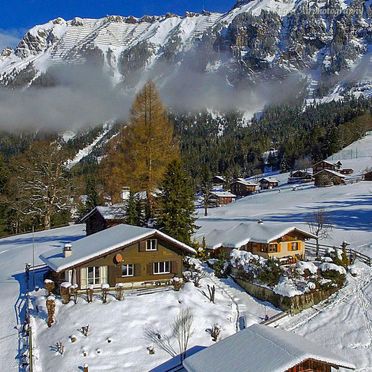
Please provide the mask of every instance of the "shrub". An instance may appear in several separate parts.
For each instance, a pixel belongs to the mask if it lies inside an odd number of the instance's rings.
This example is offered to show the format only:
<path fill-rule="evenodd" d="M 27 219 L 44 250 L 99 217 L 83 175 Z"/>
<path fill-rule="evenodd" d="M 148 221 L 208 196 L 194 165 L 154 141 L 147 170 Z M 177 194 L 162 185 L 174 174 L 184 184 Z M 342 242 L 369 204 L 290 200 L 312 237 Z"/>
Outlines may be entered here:
<path fill-rule="evenodd" d="M 257 278 L 260 282 L 266 284 L 270 286 L 274 286 L 278 283 L 280 278 L 283 273 L 283 271 L 279 264 L 277 260 L 270 258 L 266 261 L 266 265 L 262 267 L 262 270 L 258 272 Z"/>

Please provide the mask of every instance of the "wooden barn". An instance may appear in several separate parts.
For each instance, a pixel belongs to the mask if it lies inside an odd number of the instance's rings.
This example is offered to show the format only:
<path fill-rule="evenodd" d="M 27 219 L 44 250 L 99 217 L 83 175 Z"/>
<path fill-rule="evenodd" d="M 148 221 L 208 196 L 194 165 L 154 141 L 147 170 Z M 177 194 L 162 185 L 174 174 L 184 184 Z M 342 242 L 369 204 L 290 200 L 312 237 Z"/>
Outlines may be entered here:
<path fill-rule="evenodd" d="M 338 172 L 331 170 L 325 169 L 320 171 L 314 175 L 314 182 L 315 186 L 319 187 L 323 187 L 337 185 L 345 184 L 345 180 L 346 176 Z"/>
<path fill-rule="evenodd" d="M 103 230 L 123 223 L 125 219 L 125 204 L 115 204 L 110 206 L 98 206 L 93 209 L 82 218 L 79 222 L 86 224 L 86 230 L 87 236 Z"/>
<path fill-rule="evenodd" d="M 316 236 L 301 229 L 291 226 L 285 225 L 278 223 L 265 223 L 261 220 L 257 222 L 247 223 L 241 223 L 230 228 L 221 230 L 217 229 L 213 230 L 203 237 L 207 248 L 212 251 L 212 256 L 219 256 L 221 253 L 230 254 L 233 249 L 248 251 L 265 258 L 271 258 L 275 257 L 281 259 L 285 258 L 289 261 L 293 261 L 304 258 L 305 254 L 305 240 L 310 239 L 316 239 Z"/>
<path fill-rule="evenodd" d="M 86 237 L 60 248 L 53 249 L 40 256 L 41 260 L 51 269 L 51 278 L 58 284 L 65 282 L 77 285 L 79 289 L 86 289 L 89 285 L 99 289 L 104 283 L 112 287 L 119 283 L 123 283 L 125 287 L 137 287 L 166 282 L 176 276 L 182 277 L 183 267 L 183 257 L 188 254 L 195 254 L 195 250 L 183 243 L 157 230 L 121 224 Z"/>
<path fill-rule="evenodd" d="M 288 179 L 288 183 L 305 183 L 313 181 L 313 176 L 310 172 L 302 170 L 297 170 L 293 172 L 292 171 L 289 178 Z"/>
<path fill-rule="evenodd" d="M 217 175 L 212 178 L 212 184 L 216 186 L 219 185 L 223 185 L 225 182 L 225 178 L 222 176 Z"/>
<path fill-rule="evenodd" d="M 267 189 L 272 189 L 279 186 L 279 182 L 276 178 L 270 177 L 265 177 L 259 180 L 259 182 L 260 186 L 262 190 Z"/>
<path fill-rule="evenodd" d="M 231 192 L 237 196 L 242 197 L 244 197 L 252 194 L 258 191 L 259 187 L 259 185 L 258 184 L 247 181 L 241 178 L 238 178 L 231 183 Z"/>
<path fill-rule="evenodd" d="M 330 372 L 340 369 L 354 370 L 355 366 L 344 357 L 339 356 L 319 343 L 313 342 L 297 334 L 261 324 L 255 324 L 191 355 L 182 362 L 186 372 L 223 372 L 231 370 L 235 372 Z"/>
<path fill-rule="evenodd" d="M 326 160 L 323 160 L 318 162 L 313 165 L 313 174 L 315 174 L 320 171 L 325 169 L 329 170 L 333 170 L 335 171 L 338 169 L 340 169 L 342 164 L 340 163 L 337 164 L 335 163 L 330 162 Z"/>
<path fill-rule="evenodd" d="M 231 192 L 225 191 L 211 191 L 209 198 L 209 202 L 210 206 L 215 206 L 217 207 L 225 205 L 232 203 L 236 199 L 236 195 L 232 194 Z"/>

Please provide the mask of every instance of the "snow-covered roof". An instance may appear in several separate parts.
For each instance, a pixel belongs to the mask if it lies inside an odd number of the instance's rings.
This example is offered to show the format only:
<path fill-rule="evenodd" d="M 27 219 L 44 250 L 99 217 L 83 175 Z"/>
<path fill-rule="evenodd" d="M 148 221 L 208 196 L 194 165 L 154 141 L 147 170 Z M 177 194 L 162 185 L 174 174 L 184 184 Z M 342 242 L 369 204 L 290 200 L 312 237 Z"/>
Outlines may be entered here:
<path fill-rule="evenodd" d="M 238 178 L 236 179 L 231 183 L 238 183 L 248 186 L 258 186 L 258 184 L 256 183 L 251 182 L 246 180 L 242 178 Z"/>
<path fill-rule="evenodd" d="M 210 194 L 217 197 L 227 197 L 236 198 L 236 195 L 232 194 L 231 192 L 225 191 L 212 191 Z"/>
<path fill-rule="evenodd" d="M 324 172 L 329 173 L 338 177 L 342 178 L 346 178 L 346 176 L 336 171 L 327 169 L 322 169 L 322 170 L 314 174 L 314 176 L 318 176 L 317 175 Z"/>
<path fill-rule="evenodd" d="M 293 226 L 284 225 L 280 223 L 263 223 L 253 222 L 251 223 L 241 223 L 227 230 L 213 230 L 205 236 L 206 247 L 209 249 L 216 249 L 221 247 L 232 248 L 239 248 L 251 241 L 257 243 L 268 243 L 277 239 L 291 232 L 299 232 L 307 237 L 316 239 L 316 236 L 303 230 Z"/>
<path fill-rule="evenodd" d="M 214 179 L 218 179 L 223 182 L 225 182 L 225 178 L 223 176 L 217 175 L 212 178 Z"/>
<path fill-rule="evenodd" d="M 96 211 L 106 220 L 122 220 L 125 216 L 126 214 L 125 209 L 125 205 L 123 204 L 113 204 L 115 205 L 107 206 L 98 206 L 93 209 L 84 216 L 84 217 L 79 221 L 83 223 Z"/>
<path fill-rule="evenodd" d="M 264 181 L 272 183 L 276 183 L 280 182 L 275 178 L 271 177 L 265 177 L 261 178 L 259 182 L 263 182 Z"/>
<path fill-rule="evenodd" d="M 317 360 L 334 366 L 338 366 L 349 369 L 356 369 L 353 364 L 341 357 L 325 349 L 323 345 L 314 343 L 299 335 L 276 328 L 255 324 L 185 359 L 183 363 L 184 368 L 189 372 L 223 372 L 231 370 L 235 372 L 282 372 L 295 366 L 309 359 Z"/>
<path fill-rule="evenodd" d="M 68 268 L 89 260 L 101 255 L 109 253 L 118 249 L 154 235 L 172 242 L 182 249 L 189 253 L 196 253 L 194 249 L 183 243 L 155 229 L 134 226 L 122 224 L 104 230 L 88 236 L 77 241 L 72 244 L 72 255 L 64 258 L 63 248 L 58 248 L 48 251 L 40 256 L 40 259 L 54 271 L 59 272 Z"/>
<path fill-rule="evenodd" d="M 334 166 L 335 166 L 335 163 L 325 160 L 320 160 L 322 161 L 319 161 L 314 164 L 313 163 L 313 167 L 319 164 L 324 163 Z"/>

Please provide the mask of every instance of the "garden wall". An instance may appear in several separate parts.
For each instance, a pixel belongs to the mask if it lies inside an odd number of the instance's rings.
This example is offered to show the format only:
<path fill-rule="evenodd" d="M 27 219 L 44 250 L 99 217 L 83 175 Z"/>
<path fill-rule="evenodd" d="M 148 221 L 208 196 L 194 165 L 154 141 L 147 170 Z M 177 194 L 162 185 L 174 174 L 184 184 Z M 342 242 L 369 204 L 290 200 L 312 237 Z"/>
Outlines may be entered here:
<path fill-rule="evenodd" d="M 239 278 L 234 278 L 235 281 L 251 295 L 258 299 L 269 302 L 284 311 L 288 311 L 292 314 L 296 314 L 304 310 L 313 306 L 326 299 L 339 290 L 335 288 L 324 290 L 317 290 L 313 292 L 291 297 L 282 296 L 277 294 L 270 289 L 265 287 L 260 286 Z"/>

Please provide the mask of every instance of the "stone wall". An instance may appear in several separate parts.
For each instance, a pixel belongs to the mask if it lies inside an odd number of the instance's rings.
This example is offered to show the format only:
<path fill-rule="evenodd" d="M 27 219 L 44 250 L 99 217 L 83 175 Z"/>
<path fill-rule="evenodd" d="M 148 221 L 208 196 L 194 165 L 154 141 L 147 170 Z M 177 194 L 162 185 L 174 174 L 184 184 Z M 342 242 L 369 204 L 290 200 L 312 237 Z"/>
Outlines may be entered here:
<path fill-rule="evenodd" d="M 257 285 L 242 279 L 234 278 L 235 281 L 251 295 L 258 299 L 269 302 L 284 311 L 288 311 L 292 314 L 296 314 L 304 310 L 313 306 L 326 299 L 339 290 L 338 288 L 323 290 L 317 290 L 310 293 L 305 294 L 292 297 L 288 297 L 279 295 L 272 291 L 271 289 Z"/>

